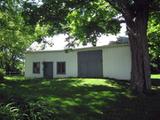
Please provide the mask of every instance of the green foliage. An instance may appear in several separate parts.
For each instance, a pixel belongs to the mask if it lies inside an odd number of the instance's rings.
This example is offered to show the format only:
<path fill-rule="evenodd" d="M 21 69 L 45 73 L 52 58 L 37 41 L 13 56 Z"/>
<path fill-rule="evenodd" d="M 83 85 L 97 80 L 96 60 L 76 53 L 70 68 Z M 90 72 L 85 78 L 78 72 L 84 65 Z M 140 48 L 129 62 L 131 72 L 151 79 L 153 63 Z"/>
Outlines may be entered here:
<path fill-rule="evenodd" d="M 73 0 L 67 1 L 59 0 L 58 2 L 56 1 L 49 0 L 47 1 L 43 1 L 43 4 L 39 6 L 31 2 L 25 2 L 24 6 L 24 10 L 23 12 L 25 19 L 28 24 L 35 24 L 37 23 L 47 25 L 45 24 L 50 25 L 48 32 L 51 35 L 53 35 L 60 32 L 61 33 L 68 33 L 70 36 L 75 38 L 75 41 L 79 40 L 85 44 L 85 43 L 89 42 L 93 44 L 95 46 L 97 41 L 97 37 L 98 37 L 102 34 L 107 34 L 107 36 L 110 32 L 112 34 L 116 34 L 119 32 L 120 28 L 120 23 L 115 18 L 116 15 L 117 17 L 118 12 L 114 9 L 104 0 L 81 1 L 77 1 Z"/>
<path fill-rule="evenodd" d="M 67 19 L 67 23 L 70 35 L 75 37 L 75 38 L 80 40 L 85 43 L 91 42 L 95 47 L 97 41 L 97 37 L 101 35 L 102 34 L 106 34 L 108 35 L 109 33 L 113 34 L 117 34 L 120 30 L 120 25 L 118 21 L 119 20 L 114 19 L 114 18 L 118 13 L 104 0 L 95 0 L 86 5 L 81 8 L 78 8 L 73 10 L 68 14 Z"/>
<path fill-rule="evenodd" d="M 16 67 L 20 72 L 23 76 L 23 73 L 24 75 L 25 69 L 24 61 L 20 61 L 22 62 L 17 62 Z"/>
<path fill-rule="evenodd" d="M 159 48 L 160 40 L 160 33 L 159 28 L 160 30 L 160 25 L 158 21 L 156 20 L 159 19 L 160 15 L 159 13 L 159 15 L 153 16 L 151 17 L 149 22 L 148 29 L 149 27 L 148 32 L 149 41 L 150 49 L 150 54 L 152 55 L 152 59 L 159 57 L 160 57 L 160 46 Z"/>
<path fill-rule="evenodd" d="M 48 30 L 50 29 L 50 25 L 48 24 L 42 25 L 41 26 L 38 22 L 35 27 L 35 30 L 34 35 L 35 39 L 38 38 L 36 39 L 40 38 L 44 38 L 43 37 L 48 35 Z"/>
<path fill-rule="evenodd" d="M 159 23 L 160 13 L 158 12 L 154 13 L 153 12 L 150 16 L 149 22 L 148 25 L 148 31 L 149 47 L 149 51 L 151 63 L 151 65 L 154 69 L 158 69 L 156 71 L 159 72 L 158 70 L 159 68 L 160 70 L 160 45 L 159 47 L 160 41 L 160 25 Z"/>
<path fill-rule="evenodd" d="M 7 72 L 10 71 L 16 71 L 18 68 L 19 63 L 24 59 L 24 52 L 25 52 L 27 47 L 29 47 L 32 42 L 45 36 L 48 34 L 47 32 L 49 28 L 49 25 L 41 25 L 38 23 L 35 24 L 35 26 L 30 25 L 26 24 L 23 17 L 22 16 L 22 6 L 21 6 L 23 2 L 18 0 L 13 1 L 7 0 L 3 1 L 0 1 L 1 2 L 0 7 L 1 11 L 0 12 L 0 54 L 0 67 L 5 69 Z"/>
<path fill-rule="evenodd" d="M 53 111 L 50 110 L 48 106 L 41 102 L 37 103 L 32 103 L 25 105 L 26 104 L 20 105 L 16 105 L 16 103 L 12 103 L 0 105 L 0 119 L 3 120 L 27 120 L 25 119 L 30 120 L 54 120 L 54 115 Z M 26 106 L 26 108 L 24 109 L 22 109 L 22 106 Z M 22 100 L 21 102 L 23 102 Z"/>
<path fill-rule="evenodd" d="M 25 115 L 28 119 L 33 120 L 54 120 L 54 113 L 49 107 L 46 103 L 40 102 L 36 102 L 38 103 L 30 103 L 29 105 L 29 109 L 25 111 L 27 112 L 25 113 L 29 113 Z"/>
<path fill-rule="evenodd" d="M 62 29 L 63 24 L 65 24 L 66 23 L 65 18 L 67 15 L 69 11 L 68 2 L 70 2 L 71 1 L 57 0 L 59 1 L 51 0 L 43 0 L 43 4 L 42 5 L 34 4 L 36 3 L 32 1 L 28 1 L 24 2 L 23 7 L 23 14 L 22 14 L 25 19 L 25 23 L 31 25 L 35 26 L 38 22 L 41 25 L 47 25 L 51 26 L 50 29 L 47 30 L 47 32 L 51 35 L 64 31 L 63 27 Z"/>
<path fill-rule="evenodd" d="M 5 72 L 3 68 L 2 70 L 0 67 L 0 81 L 4 79 Z"/>
<path fill-rule="evenodd" d="M 3 120 L 19 120 L 20 115 L 19 110 L 17 107 L 15 107 L 13 103 L 10 103 L 6 105 L 0 105 L 0 119 Z"/>
<path fill-rule="evenodd" d="M 28 45 L 29 45 L 31 41 L 29 33 L 29 27 L 25 27 L 24 24 L 23 18 L 21 16 L 21 12 L 19 7 L 18 9 L 18 6 L 17 1 L 12 2 L 6 1 L 4 3 L 5 7 L 6 8 L 1 11 L 0 12 L 0 21 L 4 23 L 1 24 L 0 35 L 0 67 L 7 69 L 10 69 L 11 65 L 14 69 L 13 63 L 14 65 L 18 60 L 23 58 L 23 53 Z"/>

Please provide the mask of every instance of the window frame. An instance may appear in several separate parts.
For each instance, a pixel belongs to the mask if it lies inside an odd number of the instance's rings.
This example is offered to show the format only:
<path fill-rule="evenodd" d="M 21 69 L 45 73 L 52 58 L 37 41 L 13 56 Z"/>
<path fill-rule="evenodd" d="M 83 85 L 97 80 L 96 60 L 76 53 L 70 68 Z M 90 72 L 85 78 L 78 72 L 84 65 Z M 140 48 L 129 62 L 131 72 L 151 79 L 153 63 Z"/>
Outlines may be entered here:
<path fill-rule="evenodd" d="M 57 71 L 57 75 L 65 75 L 66 74 L 66 62 L 64 61 L 57 62 L 57 70 L 56 71 Z M 64 68 L 63 68 L 63 65 L 64 65 Z M 61 67 L 59 68 L 59 66 Z M 59 65 L 59 64 L 61 64 Z M 60 70 L 59 70 L 60 69 Z"/>
<path fill-rule="evenodd" d="M 32 71 L 33 69 L 33 74 L 40 74 L 40 69 L 41 67 L 40 62 L 33 62 L 32 66 L 33 64 Z M 39 68 L 34 68 L 37 67 Z"/>

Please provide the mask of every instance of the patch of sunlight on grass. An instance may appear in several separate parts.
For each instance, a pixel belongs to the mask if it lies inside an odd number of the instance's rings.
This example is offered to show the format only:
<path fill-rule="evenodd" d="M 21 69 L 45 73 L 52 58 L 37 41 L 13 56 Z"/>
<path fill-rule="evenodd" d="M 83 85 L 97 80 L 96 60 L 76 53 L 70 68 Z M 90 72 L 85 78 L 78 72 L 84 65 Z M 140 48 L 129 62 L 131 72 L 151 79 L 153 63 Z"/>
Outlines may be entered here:
<path fill-rule="evenodd" d="M 109 80 L 104 79 L 100 79 L 96 78 L 98 79 L 94 78 L 96 79 L 84 78 L 82 78 L 77 80 L 82 81 L 78 84 L 81 85 L 90 85 L 88 86 L 93 85 L 101 85 L 111 87 L 117 88 L 118 90 L 118 88 L 121 89 L 121 86 L 116 83 L 112 82 Z"/>
<path fill-rule="evenodd" d="M 50 108 L 52 105 L 52 107 L 56 106 L 54 105 L 57 104 L 62 101 L 62 99 L 54 96 L 44 97 L 43 98 L 42 96 L 37 99 L 40 101 L 42 101 L 50 105 Z"/>
<path fill-rule="evenodd" d="M 113 98 L 112 100 L 116 100 L 114 99 L 116 96 L 116 94 L 114 92 L 110 91 L 102 91 L 100 92 L 91 92 L 87 95 L 90 96 L 91 96 L 95 98 L 96 99 L 101 99 L 102 97 Z"/>
<path fill-rule="evenodd" d="M 70 98 L 63 100 L 63 104 L 66 106 L 73 106 L 78 105 L 78 103 L 72 99 Z"/>
<path fill-rule="evenodd" d="M 151 77 L 151 79 L 160 79 L 160 74 L 152 74 Z"/>
<path fill-rule="evenodd" d="M 80 99 L 76 98 L 78 99 L 66 98 L 60 98 L 53 96 L 49 96 L 51 97 L 40 97 L 40 100 L 44 101 L 48 103 L 49 103 L 49 104 L 54 106 L 55 104 L 60 103 L 61 107 L 65 107 L 74 106 L 78 105 L 80 103 Z"/>
<path fill-rule="evenodd" d="M 57 97 L 53 96 L 47 97 L 41 97 L 43 96 L 39 97 L 39 99 L 45 101 L 49 102 L 60 101 L 61 99 Z"/>
<path fill-rule="evenodd" d="M 8 86 L 6 84 L 2 83 L 0 84 L 0 88 L 6 88 Z"/>
<path fill-rule="evenodd" d="M 126 97 L 131 99 L 136 97 L 134 96 L 136 95 L 133 95 L 131 90 L 127 89 L 127 90 L 120 93 L 120 95 L 126 96 Z"/>
<path fill-rule="evenodd" d="M 51 81 L 42 81 L 41 84 L 47 86 L 49 86 L 51 83 Z"/>
<path fill-rule="evenodd" d="M 100 92 L 91 92 L 87 95 L 86 95 L 85 99 L 87 99 L 91 101 L 87 103 L 89 104 L 88 105 L 90 109 L 96 113 L 100 114 L 104 114 L 103 113 L 100 108 L 104 107 L 102 106 L 107 106 L 116 101 L 117 99 L 117 94 L 111 91 L 102 91 Z"/>
<path fill-rule="evenodd" d="M 84 84 L 97 85 L 105 85 L 106 81 L 107 80 L 101 79 L 93 79 L 89 78 L 85 78 L 83 79 L 79 79 L 82 83 L 80 84 Z"/>
<path fill-rule="evenodd" d="M 5 76 L 4 78 L 7 80 L 15 81 L 20 80 L 25 80 L 25 77 L 23 76 Z"/>
<path fill-rule="evenodd" d="M 99 114 L 103 114 L 103 113 L 100 108 L 103 106 L 106 106 L 108 104 L 104 101 L 94 101 L 96 102 L 92 102 L 89 104 L 90 108 L 91 109 L 93 109 L 91 110 Z"/>
<path fill-rule="evenodd" d="M 22 86 L 20 87 L 26 88 L 30 88 L 30 86 L 28 85 L 23 84 L 19 86 Z"/>
<path fill-rule="evenodd" d="M 153 85 L 152 90 L 159 90 L 160 88 L 160 86 L 154 86 Z"/>

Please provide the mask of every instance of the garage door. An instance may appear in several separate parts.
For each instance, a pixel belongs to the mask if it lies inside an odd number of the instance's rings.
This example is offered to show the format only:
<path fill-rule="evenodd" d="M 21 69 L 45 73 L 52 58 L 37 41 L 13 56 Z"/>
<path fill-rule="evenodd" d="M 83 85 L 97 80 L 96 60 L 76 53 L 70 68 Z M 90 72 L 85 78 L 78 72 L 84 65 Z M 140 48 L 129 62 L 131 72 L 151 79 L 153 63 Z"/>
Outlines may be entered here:
<path fill-rule="evenodd" d="M 81 77 L 101 77 L 103 76 L 102 65 L 102 50 L 97 50 L 95 51 L 86 51 L 78 52 L 78 76 Z"/>

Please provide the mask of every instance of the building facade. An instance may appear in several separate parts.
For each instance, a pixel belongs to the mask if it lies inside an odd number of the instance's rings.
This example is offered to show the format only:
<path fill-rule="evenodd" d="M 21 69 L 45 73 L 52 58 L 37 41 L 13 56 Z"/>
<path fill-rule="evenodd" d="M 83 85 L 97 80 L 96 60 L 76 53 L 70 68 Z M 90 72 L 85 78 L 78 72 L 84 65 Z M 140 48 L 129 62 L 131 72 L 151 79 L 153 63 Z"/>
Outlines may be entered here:
<path fill-rule="evenodd" d="M 78 49 L 66 50 L 40 51 L 28 51 L 26 52 L 25 65 L 25 77 L 28 78 L 47 78 L 68 77 L 105 77 L 119 79 L 125 80 L 129 80 L 131 76 L 131 53 L 128 44 L 116 44 L 114 45 L 106 45 L 98 47 L 80 48 Z"/>

